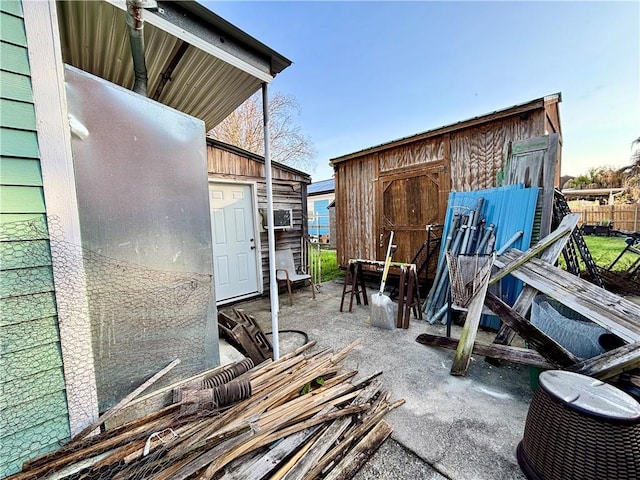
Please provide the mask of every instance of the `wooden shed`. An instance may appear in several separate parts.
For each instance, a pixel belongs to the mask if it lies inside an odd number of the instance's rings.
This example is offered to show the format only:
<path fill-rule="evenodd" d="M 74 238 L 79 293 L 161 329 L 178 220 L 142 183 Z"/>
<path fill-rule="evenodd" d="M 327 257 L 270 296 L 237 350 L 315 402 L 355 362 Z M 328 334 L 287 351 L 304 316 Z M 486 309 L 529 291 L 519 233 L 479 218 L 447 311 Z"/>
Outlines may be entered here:
<path fill-rule="evenodd" d="M 218 305 L 269 292 L 269 265 L 266 223 L 266 186 L 264 157 L 225 143 L 207 138 L 207 158 L 212 219 L 216 298 Z M 301 265 L 302 244 L 307 232 L 306 218 L 307 214 L 307 185 L 311 183 L 311 178 L 308 174 L 285 165 L 272 162 L 272 173 L 274 216 L 279 218 L 275 229 L 276 250 L 289 248 L 293 250 L 296 265 Z M 286 223 L 290 213 L 290 223 Z"/>
<path fill-rule="evenodd" d="M 393 229 L 398 248 L 393 261 L 410 262 L 426 238 L 426 224 L 443 224 L 449 191 L 468 191 L 494 187 L 512 142 L 557 132 L 561 136 L 559 106 L 561 94 L 557 93 L 477 117 L 372 147 L 330 160 L 335 173 L 337 252 L 339 264 L 345 267 L 350 258 L 380 259 L 384 257 L 387 235 Z M 560 181 L 560 147 L 557 155 L 556 186 Z"/>

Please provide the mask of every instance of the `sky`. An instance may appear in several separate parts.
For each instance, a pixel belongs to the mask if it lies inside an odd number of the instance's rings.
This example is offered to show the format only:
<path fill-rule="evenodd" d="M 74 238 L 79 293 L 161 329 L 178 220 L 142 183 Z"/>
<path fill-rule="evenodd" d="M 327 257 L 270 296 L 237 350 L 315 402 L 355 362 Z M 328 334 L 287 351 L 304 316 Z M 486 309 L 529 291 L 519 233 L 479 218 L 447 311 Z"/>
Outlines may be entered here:
<path fill-rule="evenodd" d="M 294 62 L 276 77 L 269 90 L 294 95 L 302 110 L 296 121 L 315 146 L 314 166 L 305 169 L 315 182 L 332 177 L 329 159 L 393 140 L 522 103 L 561 91 L 560 117 L 563 136 L 562 175 L 578 175 L 596 167 L 628 165 L 633 140 L 640 137 L 640 2 L 508 2 L 284 1 L 200 1 L 211 10 Z"/>

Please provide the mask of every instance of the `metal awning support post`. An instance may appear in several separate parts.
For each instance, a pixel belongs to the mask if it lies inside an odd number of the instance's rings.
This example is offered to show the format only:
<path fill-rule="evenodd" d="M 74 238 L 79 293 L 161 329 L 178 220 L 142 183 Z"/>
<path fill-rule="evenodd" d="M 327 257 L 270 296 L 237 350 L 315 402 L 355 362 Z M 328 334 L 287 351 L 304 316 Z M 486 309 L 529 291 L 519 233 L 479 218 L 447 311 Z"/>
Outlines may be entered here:
<path fill-rule="evenodd" d="M 268 104 L 268 86 L 265 81 L 262 85 L 263 114 L 264 136 L 264 149 L 265 171 L 266 180 L 268 233 L 269 270 L 270 286 L 270 299 L 271 303 L 273 360 L 279 359 L 279 332 L 278 319 L 279 309 L 278 286 L 276 277 L 275 258 L 275 241 L 273 209 L 273 195 L 271 169 L 269 125 Z"/>

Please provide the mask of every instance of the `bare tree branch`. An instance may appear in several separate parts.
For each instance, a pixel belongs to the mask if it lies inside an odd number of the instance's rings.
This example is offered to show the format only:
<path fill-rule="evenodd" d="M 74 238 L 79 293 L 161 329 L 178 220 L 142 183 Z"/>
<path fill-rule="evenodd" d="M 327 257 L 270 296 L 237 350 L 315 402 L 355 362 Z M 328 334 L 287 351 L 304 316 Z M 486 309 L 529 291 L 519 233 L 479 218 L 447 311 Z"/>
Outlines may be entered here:
<path fill-rule="evenodd" d="M 315 150 L 312 140 L 308 136 L 303 134 L 300 126 L 295 124 L 295 117 L 300 115 L 300 107 L 295 97 L 278 92 L 270 98 L 268 107 L 270 132 L 271 152 L 272 160 L 298 168 L 308 170 L 313 168 L 312 160 L 315 154 Z M 239 107 L 221 123 L 208 132 L 209 137 L 231 144 L 260 155 L 264 155 L 264 144 L 262 106 L 262 98 L 259 91 Z"/>

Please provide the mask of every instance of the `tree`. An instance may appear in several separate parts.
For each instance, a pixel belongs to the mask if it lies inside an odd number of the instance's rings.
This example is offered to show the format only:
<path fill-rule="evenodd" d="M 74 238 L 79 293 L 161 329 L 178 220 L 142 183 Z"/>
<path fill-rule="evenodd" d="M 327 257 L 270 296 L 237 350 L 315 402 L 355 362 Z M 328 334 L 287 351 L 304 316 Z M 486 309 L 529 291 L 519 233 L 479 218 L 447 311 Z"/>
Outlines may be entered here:
<path fill-rule="evenodd" d="M 315 154 L 315 150 L 311 139 L 303 133 L 300 126 L 295 123 L 295 117 L 300 114 L 300 107 L 294 96 L 278 92 L 270 97 L 268 106 L 270 133 L 270 151 L 272 160 L 302 169 L 308 169 L 313 166 L 312 161 Z M 262 100 L 261 91 L 251 97 L 239 107 L 221 123 L 207 133 L 210 137 L 260 155 L 264 155 L 264 146 Z"/>

